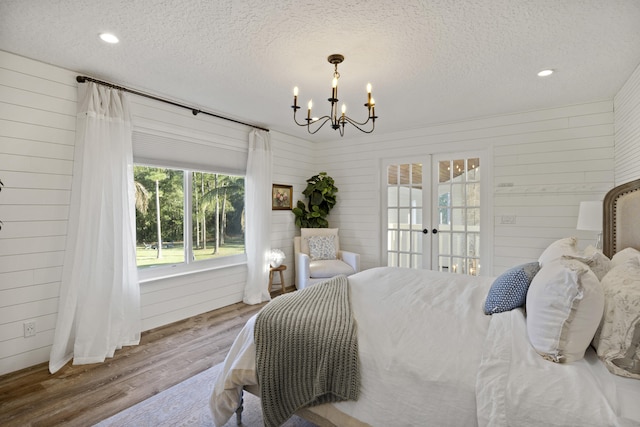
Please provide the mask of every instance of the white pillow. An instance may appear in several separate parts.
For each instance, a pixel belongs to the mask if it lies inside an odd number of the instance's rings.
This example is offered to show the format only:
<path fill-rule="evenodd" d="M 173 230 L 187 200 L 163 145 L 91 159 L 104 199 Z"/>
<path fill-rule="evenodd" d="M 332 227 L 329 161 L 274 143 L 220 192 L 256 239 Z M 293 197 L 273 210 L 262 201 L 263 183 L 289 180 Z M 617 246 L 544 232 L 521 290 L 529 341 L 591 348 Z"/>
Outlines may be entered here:
<path fill-rule="evenodd" d="M 568 237 L 556 241 L 552 243 L 543 251 L 538 260 L 538 261 L 542 268 L 547 263 L 560 258 L 563 256 L 580 256 L 580 253 L 577 248 L 577 237 Z"/>
<path fill-rule="evenodd" d="M 602 359 L 610 372 L 618 375 L 640 379 L 640 374 L 624 369 L 622 364 L 616 365 L 615 360 L 628 357 L 628 352 L 632 355 L 630 360 L 640 361 L 640 349 L 638 349 L 638 339 L 636 332 L 640 325 L 640 260 L 635 257 L 631 257 L 622 264 L 613 267 L 601 282 L 605 297 L 605 307 L 602 321 L 594 337 L 593 344 L 597 351 L 598 356 Z"/>
<path fill-rule="evenodd" d="M 562 363 L 575 361 L 581 359 L 592 340 L 601 320 L 604 306 L 604 295 L 598 279 L 588 266 L 578 260 L 561 258 L 546 263 L 533 279 L 528 291 L 526 304 L 527 318 L 527 331 L 530 342 L 539 354 L 548 360 Z"/>
<path fill-rule="evenodd" d="M 628 247 L 616 253 L 612 258 L 613 266 L 621 265 L 631 258 L 635 258 L 640 259 L 640 251 L 630 247 Z"/>

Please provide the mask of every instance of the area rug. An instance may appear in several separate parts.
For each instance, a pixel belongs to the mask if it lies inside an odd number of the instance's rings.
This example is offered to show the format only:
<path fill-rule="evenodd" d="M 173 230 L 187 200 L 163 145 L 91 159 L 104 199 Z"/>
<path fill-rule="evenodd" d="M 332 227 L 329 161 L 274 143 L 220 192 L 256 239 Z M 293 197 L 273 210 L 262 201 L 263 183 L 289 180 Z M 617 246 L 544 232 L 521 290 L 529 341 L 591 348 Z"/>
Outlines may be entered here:
<path fill-rule="evenodd" d="M 143 427 L 178 426 L 213 427 L 213 422 L 209 407 L 209 399 L 213 385 L 223 365 L 219 364 L 166 390 L 119 413 L 97 424 L 96 427 L 117 427 L 128 426 Z M 263 426 L 262 413 L 259 398 L 245 392 L 244 399 L 244 410 L 242 416 L 242 426 L 253 427 Z M 316 425 L 296 416 L 292 416 L 283 426 L 288 427 L 314 427 Z M 223 427 L 237 427 L 235 415 Z"/>

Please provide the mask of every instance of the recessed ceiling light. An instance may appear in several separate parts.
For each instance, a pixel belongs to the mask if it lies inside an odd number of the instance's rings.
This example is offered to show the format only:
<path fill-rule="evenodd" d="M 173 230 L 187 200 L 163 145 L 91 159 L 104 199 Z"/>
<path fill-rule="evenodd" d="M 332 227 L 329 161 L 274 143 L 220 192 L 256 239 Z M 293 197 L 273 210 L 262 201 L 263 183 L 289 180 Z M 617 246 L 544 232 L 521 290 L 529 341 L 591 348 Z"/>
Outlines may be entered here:
<path fill-rule="evenodd" d="M 540 77 L 544 77 L 549 76 L 554 73 L 554 70 L 552 69 L 546 69 L 537 73 L 538 76 Z"/>
<path fill-rule="evenodd" d="M 119 42 L 119 39 L 114 35 L 110 33 L 101 33 L 99 36 L 102 40 L 108 43 L 115 44 Z"/>

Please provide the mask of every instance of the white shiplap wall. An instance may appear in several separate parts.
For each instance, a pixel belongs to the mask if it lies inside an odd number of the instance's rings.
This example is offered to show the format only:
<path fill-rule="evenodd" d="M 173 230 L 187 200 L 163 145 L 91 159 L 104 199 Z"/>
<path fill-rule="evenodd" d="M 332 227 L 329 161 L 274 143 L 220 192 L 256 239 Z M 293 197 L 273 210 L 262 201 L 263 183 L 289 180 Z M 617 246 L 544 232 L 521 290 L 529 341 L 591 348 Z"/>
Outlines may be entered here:
<path fill-rule="evenodd" d="M 488 222 L 488 235 L 493 244 L 492 268 L 483 270 L 485 274 L 496 274 L 515 264 L 537 258 L 544 248 L 555 239 L 569 235 L 577 235 L 586 239 L 593 236 L 575 230 L 579 201 L 584 200 L 598 200 L 613 184 L 613 156 L 614 138 L 612 101 L 606 101 L 433 126 L 390 135 L 373 135 L 317 145 L 315 154 L 318 161 L 336 179 L 340 200 L 331 217 L 331 225 L 341 228 L 341 246 L 361 253 L 363 269 L 381 265 L 381 205 L 380 194 L 381 164 L 384 159 L 407 158 L 417 159 L 430 154 L 464 152 L 482 150 L 487 154 L 489 169 L 483 169 L 483 178 L 493 187 L 489 199 L 493 220 Z M 516 224 L 501 224 L 502 215 L 516 216 Z"/>
<path fill-rule="evenodd" d="M 76 73 L 0 51 L 0 177 L 6 186 L 0 194 L 0 219 L 4 222 L 0 235 L 0 375 L 48 360 L 57 314 L 63 256 L 65 247 L 74 150 L 77 85 L 75 79 Z M 239 266 L 141 284 L 142 323 L 145 330 L 241 301 L 246 274 L 246 266 Z M 203 115 L 194 117 L 190 111 L 131 95 L 134 128 L 153 129 L 190 135 L 193 139 L 209 140 L 246 152 L 249 128 Z M 274 182 L 294 185 L 294 198 L 304 189 L 305 179 L 315 172 L 311 143 L 271 131 L 272 148 L 274 155 Z M 293 237 L 296 232 L 291 211 L 272 211 L 272 246 L 284 249 L 289 267 L 285 279 L 289 285 L 293 283 Z M 37 332 L 35 337 L 23 338 L 23 323 L 27 320 L 36 320 Z"/>
<path fill-rule="evenodd" d="M 616 185 L 618 185 L 640 178 L 640 66 L 638 66 L 632 75 L 614 98 L 616 146 L 615 147 L 615 179 Z"/>
<path fill-rule="evenodd" d="M 4 223 L 0 232 L 0 374 L 8 372 L 48 360 L 58 308 L 58 295 L 65 245 L 74 151 L 76 105 L 76 90 L 75 75 L 68 71 L 0 51 L 0 177 L 6 186 L 0 194 L 0 219 Z M 27 320 L 35 320 L 37 327 L 36 337 L 23 338 L 23 322 Z"/>

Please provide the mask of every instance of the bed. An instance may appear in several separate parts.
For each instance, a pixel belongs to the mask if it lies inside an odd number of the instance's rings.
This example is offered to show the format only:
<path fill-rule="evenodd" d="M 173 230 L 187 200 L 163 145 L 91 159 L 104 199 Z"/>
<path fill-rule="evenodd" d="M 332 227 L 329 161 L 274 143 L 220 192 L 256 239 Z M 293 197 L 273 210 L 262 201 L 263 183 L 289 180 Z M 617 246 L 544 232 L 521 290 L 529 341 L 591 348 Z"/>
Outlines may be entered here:
<path fill-rule="evenodd" d="M 356 400 L 340 400 L 295 409 L 295 413 L 321 426 L 477 426 L 640 426 L 640 372 L 636 372 L 638 356 L 638 335 L 640 295 L 640 234 L 636 218 L 640 210 L 640 180 L 611 189 L 604 200 L 604 252 L 577 249 L 575 238 L 561 239 L 549 246 L 538 260 L 509 270 L 497 278 L 465 276 L 431 271 L 383 267 L 366 270 L 347 278 L 350 313 L 356 326 L 359 379 Z M 231 347 L 209 399 L 215 425 L 222 426 L 234 413 L 241 414 L 242 393 L 248 391 L 261 397 L 256 344 L 256 316 L 249 320 Z M 575 280 L 573 287 L 556 285 L 557 280 Z M 294 294 L 277 297 L 267 307 L 279 300 L 285 304 Z M 281 419 L 265 419 L 265 425 L 279 425 Z M 295 329 L 290 323 L 284 329 Z"/>

